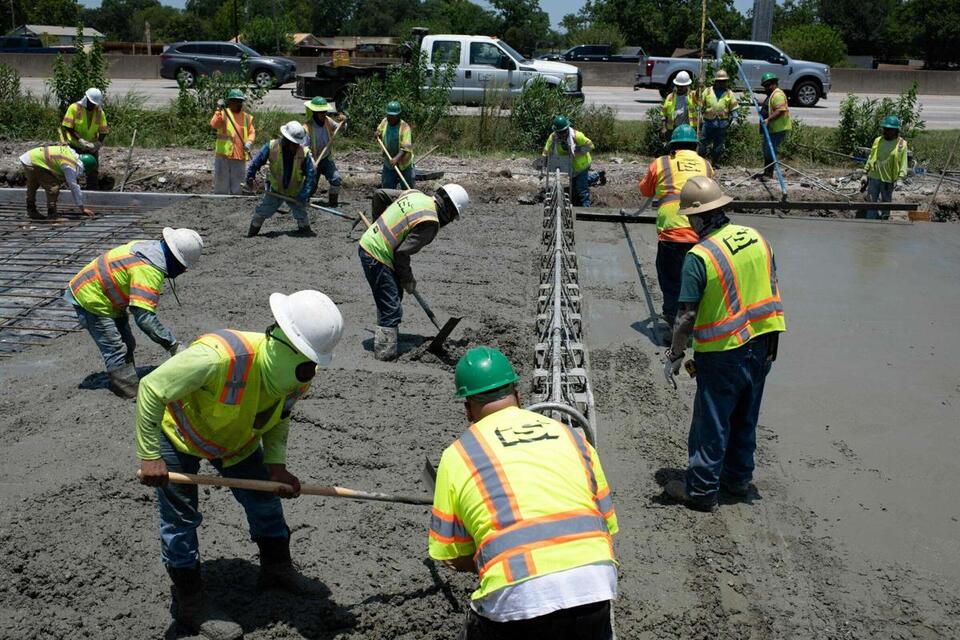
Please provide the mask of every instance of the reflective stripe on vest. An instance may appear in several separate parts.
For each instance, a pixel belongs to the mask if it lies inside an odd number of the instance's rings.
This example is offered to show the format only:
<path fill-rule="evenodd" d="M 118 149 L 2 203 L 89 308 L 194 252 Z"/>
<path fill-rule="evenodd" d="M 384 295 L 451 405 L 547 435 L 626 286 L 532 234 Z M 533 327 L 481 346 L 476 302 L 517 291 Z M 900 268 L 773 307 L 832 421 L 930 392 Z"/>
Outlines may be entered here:
<path fill-rule="evenodd" d="M 248 129 L 252 119 L 244 112 L 240 111 L 240 123 L 238 124 L 236 120 L 227 109 L 224 109 L 224 128 L 218 129 L 215 147 L 215 153 L 228 157 L 233 153 L 233 147 L 236 137 L 240 137 L 240 146 L 243 146 L 248 137 Z"/>
<path fill-rule="evenodd" d="M 130 295 L 125 293 L 115 277 L 115 272 L 127 270 L 135 266 L 146 264 L 140 257 L 133 254 L 128 254 L 119 258 L 108 259 L 106 254 L 102 254 L 92 263 L 78 273 L 69 284 L 72 293 L 77 296 L 81 288 L 94 281 L 98 282 L 112 305 L 118 310 L 128 306 Z M 142 291 L 159 301 L 159 292 L 132 287 L 131 294 L 133 290 Z M 148 298 L 144 294 L 140 297 Z"/>
<path fill-rule="evenodd" d="M 239 405 L 242 400 L 250 370 L 255 357 L 255 350 L 240 333 L 229 330 L 221 330 L 201 337 L 214 338 L 224 346 L 230 358 L 226 379 L 222 390 L 219 396 L 219 403 L 230 405 Z"/>
<path fill-rule="evenodd" d="M 269 155 L 270 181 L 272 187 L 275 192 L 290 196 L 297 196 L 302 186 L 304 178 L 302 169 L 305 155 L 303 146 L 298 145 L 295 155 L 289 182 L 287 186 L 283 187 L 283 161 L 280 140 L 273 140 L 270 144 Z"/>
<path fill-rule="evenodd" d="M 412 227 L 423 221 L 431 221 L 438 222 L 438 218 L 435 212 L 427 210 L 415 212 L 411 214 L 403 216 L 397 223 L 392 226 L 388 226 L 384 219 L 384 216 L 380 216 L 376 221 L 382 236 L 385 240 L 392 251 L 395 251 L 405 236 Z"/>
<path fill-rule="evenodd" d="M 455 516 L 449 516 L 433 508 L 432 511 L 430 525 L 431 534 L 440 541 L 445 544 L 450 544 L 458 542 L 472 542 L 473 539 L 467 531 L 461 520 Z"/>
<path fill-rule="evenodd" d="M 64 179 L 63 164 L 71 167 L 75 172 L 79 172 L 79 163 L 71 149 L 63 145 L 58 145 L 54 146 L 46 146 L 33 149 L 29 154 L 31 162 L 35 167 L 48 170 L 60 179 Z"/>
<path fill-rule="evenodd" d="M 427 222 L 439 223 L 433 198 L 415 190 L 411 190 L 403 193 L 361 236 L 360 245 L 367 254 L 386 266 L 392 269 L 394 252 L 416 225 Z"/>
<path fill-rule="evenodd" d="M 176 425 L 178 433 L 196 449 L 201 452 L 209 459 L 216 459 L 229 460 L 243 451 L 255 440 L 261 436 L 256 435 L 249 440 L 236 450 L 231 452 L 213 442 L 203 438 L 189 420 L 184 410 L 182 402 L 178 400 L 167 405 Z"/>

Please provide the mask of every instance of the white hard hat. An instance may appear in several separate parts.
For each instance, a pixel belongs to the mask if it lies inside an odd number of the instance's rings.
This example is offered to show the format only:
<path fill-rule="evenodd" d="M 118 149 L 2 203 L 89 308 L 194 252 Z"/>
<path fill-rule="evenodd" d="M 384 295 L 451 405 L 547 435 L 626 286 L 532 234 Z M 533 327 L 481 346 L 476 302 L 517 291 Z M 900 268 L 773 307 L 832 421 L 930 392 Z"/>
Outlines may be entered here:
<path fill-rule="evenodd" d="M 674 77 L 673 84 L 676 86 L 688 86 L 692 84 L 692 79 L 687 71 L 681 71 Z"/>
<path fill-rule="evenodd" d="M 469 197 L 467 192 L 460 184 L 450 183 L 441 187 L 439 190 L 444 192 L 450 202 L 455 208 L 457 218 L 469 204 Z"/>
<path fill-rule="evenodd" d="M 281 134 L 288 140 L 305 147 L 309 142 L 308 136 L 301 123 L 296 121 L 291 121 L 281 127 Z"/>
<path fill-rule="evenodd" d="M 88 101 L 90 103 L 96 106 L 101 106 L 103 101 L 103 95 L 100 89 L 93 87 L 86 90 L 85 97 Z"/>
<path fill-rule="evenodd" d="M 337 306 L 326 294 L 313 290 L 302 290 L 289 295 L 278 293 L 272 293 L 269 298 L 270 308 L 277 323 L 296 348 L 305 356 L 318 365 L 325 366 L 331 362 L 334 349 L 340 340 L 343 330 L 343 318 Z"/>
<path fill-rule="evenodd" d="M 203 243 L 201 236 L 194 230 L 185 228 L 175 229 L 169 227 L 165 227 L 162 232 L 162 236 L 174 257 L 187 269 L 193 266 L 198 260 L 200 256 Z"/>

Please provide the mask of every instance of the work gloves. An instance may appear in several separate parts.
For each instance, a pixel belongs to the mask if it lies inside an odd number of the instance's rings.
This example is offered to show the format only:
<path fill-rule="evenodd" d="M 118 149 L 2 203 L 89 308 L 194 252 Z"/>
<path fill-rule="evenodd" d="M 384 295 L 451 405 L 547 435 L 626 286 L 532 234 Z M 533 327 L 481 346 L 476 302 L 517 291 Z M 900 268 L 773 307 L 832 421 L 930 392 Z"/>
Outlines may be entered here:
<path fill-rule="evenodd" d="M 416 290 L 416 286 L 417 284 L 415 279 L 411 279 L 411 280 L 401 283 L 401 285 L 404 291 L 409 294 L 413 294 Z"/>
<path fill-rule="evenodd" d="M 181 342 L 177 341 L 172 344 L 167 350 L 170 355 L 174 356 L 183 351 L 189 348 Z"/>
<path fill-rule="evenodd" d="M 675 389 L 677 388 L 676 382 L 674 376 L 678 374 L 682 365 L 683 359 L 683 353 L 678 354 L 674 354 L 670 348 L 665 353 L 663 370 L 665 378 L 668 382 L 672 384 Z"/>
<path fill-rule="evenodd" d="M 252 143 L 251 142 L 247 142 L 244 144 L 244 148 L 248 153 L 251 151 L 252 147 Z"/>
<path fill-rule="evenodd" d="M 216 104 L 218 109 L 224 109 L 226 105 L 224 99 L 219 99 Z"/>

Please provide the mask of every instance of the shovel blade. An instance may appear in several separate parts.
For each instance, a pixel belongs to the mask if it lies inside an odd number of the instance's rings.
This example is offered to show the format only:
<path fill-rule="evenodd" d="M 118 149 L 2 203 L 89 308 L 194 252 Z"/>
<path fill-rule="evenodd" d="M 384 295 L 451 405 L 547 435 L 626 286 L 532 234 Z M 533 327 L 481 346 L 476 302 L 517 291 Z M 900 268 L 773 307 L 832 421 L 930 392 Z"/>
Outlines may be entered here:
<path fill-rule="evenodd" d="M 459 317 L 452 317 L 443 325 L 436 337 L 434 337 L 429 346 L 428 351 L 438 354 L 443 353 L 443 346 L 445 341 L 463 318 Z"/>
<path fill-rule="evenodd" d="M 422 478 L 431 492 L 435 491 L 437 472 L 435 467 L 431 463 L 428 457 L 425 456 L 424 465 L 422 472 Z"/>

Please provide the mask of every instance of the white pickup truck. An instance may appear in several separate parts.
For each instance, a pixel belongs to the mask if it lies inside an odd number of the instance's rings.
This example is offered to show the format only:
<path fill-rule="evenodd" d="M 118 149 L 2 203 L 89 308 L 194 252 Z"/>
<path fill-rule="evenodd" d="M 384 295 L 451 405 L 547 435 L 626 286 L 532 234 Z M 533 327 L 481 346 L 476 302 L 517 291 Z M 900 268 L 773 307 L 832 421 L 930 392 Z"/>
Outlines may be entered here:
<path fill-rule="evenodd" d="M 762 91 L 761 78 L 764 73 L 773 72 L 779 77 L 779 87 L 785 91 L 793 104 L 803 107 L 813 107 L 822 98 L 826 98 L 831 87 L 830 70 L 829 66 L 819 63 L 793 59 L 773 45 L 765 42 L 736 40 L 727 40 L 728 49 L 740 58 L 742 67 L 753 90 Z M 699 56 L 691 53 L 691 57 L 673 58 L 640 56 L 639 69 L 634 89 L 647 88 L 658 89 L 664 98 L 671 90 L 674 77 L 681 71 L 686 71 L 695 79 L 699 72 Z M 712 41 L 706 46 L 707 60 L 716 66 L 723 57 L 722 42 Z"/>

